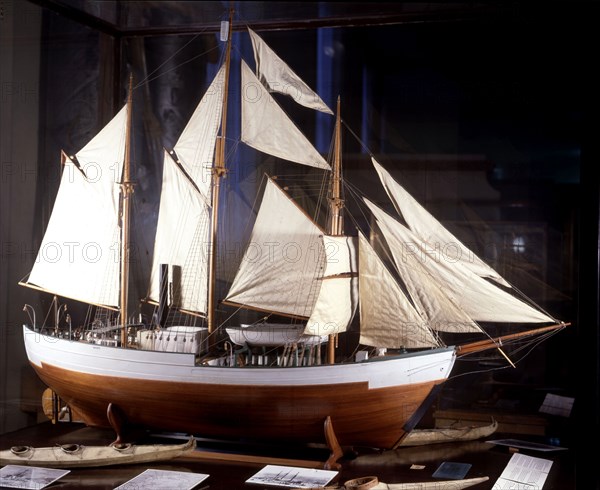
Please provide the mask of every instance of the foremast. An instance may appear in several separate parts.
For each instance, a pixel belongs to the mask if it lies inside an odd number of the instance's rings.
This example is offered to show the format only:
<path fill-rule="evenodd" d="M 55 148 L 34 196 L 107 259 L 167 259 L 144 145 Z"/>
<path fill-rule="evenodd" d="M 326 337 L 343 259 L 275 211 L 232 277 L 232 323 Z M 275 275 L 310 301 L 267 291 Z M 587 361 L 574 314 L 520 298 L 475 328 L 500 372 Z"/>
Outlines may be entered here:
<path fill-rule="evenodd" d="M 221 132 L 216 141 L 215 156 L 215 162 L 212 171 L 213 180 L 211 222 L 211 231 L 209 251 L 208 292 L 207 319 L 207 326 L 209 335 L 215 331 L 215 311 L 216 279 L 217 252 L 218 240 L 219 200 L 220 202 L 220 183 L 226 172 L 225 161 L 228 97 L 229 76 L 230 72 L 232 32 L 233 8 L 230 8 L 227 32 L 227 42 L 225 58 L 225 69 L 223 91 L 223 100 L 221 126 Z"/>
<path fill-rule="evenodd" d="M 129 271 L 130 233 L 131 197 L 133 193 L 133 183 L 131 179 L 130 150 L 132 107 L 132 86 L 133 76 L 130 74 L 127 104 L 127 115 L 125 145 L 123 172 L 121 187 L 121 245 L 120 256 L 121 264 L 120 287 L 120 300 L 121 336 L 121 345 L 126 348 L 127 345 L 128 292 L 129 290 Z"/>

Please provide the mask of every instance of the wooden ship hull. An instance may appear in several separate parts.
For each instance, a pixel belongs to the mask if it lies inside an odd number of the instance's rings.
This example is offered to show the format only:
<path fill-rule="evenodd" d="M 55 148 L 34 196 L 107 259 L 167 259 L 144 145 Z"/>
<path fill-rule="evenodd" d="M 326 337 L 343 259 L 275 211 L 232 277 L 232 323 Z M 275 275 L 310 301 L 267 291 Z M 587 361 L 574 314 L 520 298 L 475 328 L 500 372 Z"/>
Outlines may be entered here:
<path fill-rule="evenodd" d="M 201 437 L 289 442 L 325 442 L 324 421 L 329 417 L 339 444 L 383 448 L 394 448 L 417 422 L 423 405 L 434 388 L 446 380 L 455 362 L 455 349 L 450 347 L 353 363 L 302 367 L 239 367 L 197 366 L 194 355 L 118 348 L 68 340 L 42 335 L 24 327 L 25 345 L 30 362 L 41 379 L 90 426 L 108 427 L 107 406 L 117 407 L 126 423 L 166 431 L 182 431 Z"/>

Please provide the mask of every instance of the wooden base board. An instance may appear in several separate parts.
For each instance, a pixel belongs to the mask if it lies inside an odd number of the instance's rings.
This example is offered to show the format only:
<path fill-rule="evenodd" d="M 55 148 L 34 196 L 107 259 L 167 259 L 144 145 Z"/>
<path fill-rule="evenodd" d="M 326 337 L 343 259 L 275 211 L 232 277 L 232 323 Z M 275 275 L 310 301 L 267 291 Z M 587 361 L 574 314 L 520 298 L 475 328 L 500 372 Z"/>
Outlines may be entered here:
<path fill-rule="evenodd" d="M 179 461 L 217 461 L 241 463 L 261 464 L 265 465 L 269 464 L 274 465 L 289 466 L 318 469 L 322 469 L 325 461 L 319 461 L 296 459 L 280 458 L 276 458 L 269 456 L 265 456 L 237 453 L 225 453 L 206 450 L 194 450 L 178 458 Z"/>

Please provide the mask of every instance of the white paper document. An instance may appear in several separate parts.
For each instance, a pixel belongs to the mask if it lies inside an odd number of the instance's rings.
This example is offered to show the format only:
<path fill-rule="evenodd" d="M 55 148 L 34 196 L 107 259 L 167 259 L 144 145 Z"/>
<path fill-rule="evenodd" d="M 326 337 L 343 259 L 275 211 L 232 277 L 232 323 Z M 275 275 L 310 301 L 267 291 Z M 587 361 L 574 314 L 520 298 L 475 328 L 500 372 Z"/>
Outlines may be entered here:
<path fill-rule="evenodd" d="M 167 470 L 147 469 L 136 477 L 117 487 L 115 490 L 190 490 L 210 476 L 207 474 Z"/>
<path fill-rule="evenodd" d="M 61 478 L 70 472 L 70 470 L 63 470 L 30 466 L 12 465 L 8 465 L 0 469 L 0 487 L 7 488 L 16 488 L 30 490 L 40 490 Z"/>
<path fill-rule="evenodd" d="M 308 488 L 323 487 L 329 483 L 338 473 L 337 471 L 322 470 L 272 465 L 268 465 L 246 481 L 252 483 L 285 487 L 292 488 Z"/>
<path fill-rule="evenodd" d="M 493 490 L 541 490 L 546 480 L 553 462 L 549 460 L 538 458 L 516 453 L 514 454 L 501 475 L 494 485 Z"/>
<path fill-rule="evenodd" d="M 574 398 L 566 397 L 555 395 L 548 393 L 545 398 L 543 403 L 539 410 L 540 413 L 547 413 L 547 414 L 565 417 L 569 417 L 571 413 L 574 403 Z"/>

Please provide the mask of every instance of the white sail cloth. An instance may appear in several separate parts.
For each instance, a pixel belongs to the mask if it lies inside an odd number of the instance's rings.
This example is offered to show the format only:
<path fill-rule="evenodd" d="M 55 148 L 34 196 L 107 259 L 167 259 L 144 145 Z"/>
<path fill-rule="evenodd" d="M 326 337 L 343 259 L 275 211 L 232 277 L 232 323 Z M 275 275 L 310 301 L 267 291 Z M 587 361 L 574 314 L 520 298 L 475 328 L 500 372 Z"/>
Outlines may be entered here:
<path fill-rule="evenodd" d="M 257 309 L 287 315 L 308 318 L 311 314 L 317 299 L 320 280 L 323 276 L 321 236 L 323 232 L 273 181 L 268 179 L 260 207 L 248 245 L 226 299 L 227 302 L 240 304 Z"/>
<path fill-rule="evenodd" d="M 356 238 L 341 236 L 328 236 L 269 178 L 248 246 L 226 299 L 228 303 L 238 304 L 264 311 L 308 319 L 304 334 L 318 336 L 340 333 L 346 330 L 352 319 L 357 305 L 357 289 Z"/>
<path fill-rule="evenodd" d="M 452 332 L 481 332 L 481 329 L 473 319 L 450 298 L 444 292 L 445 286 L 427 270 L 413 251 L 413 245 L 419 240 L 408 229 L 388 215 L 368 200 L 363 199 L 373 214 L 391 252 L 396 269 L 417 309 L 432 330 Z M 399 240 L 392 230 L 400 229 L 405 237 L 413 238 L 404 242 Z"/>
<path fill-rule="evenodd" d="M 325 335 L 336 334 L 346 331 L 354 315 L 358 302 L 357 246 L 357 241 L 355 237 L 339 236 L 323 236 L 325 270 L 321 284 L 318 298 L 303 333 L 311 335 Z"/>
<path fill-rule="evenodd" d="M 553 322 L 554 320 L 476 274 L 460 260 L 450 260 L 431 254 L 427 244 L 408 229 L 388 215 L 367 202 L 375 216 L 393 256 L 395 264 L 415 301 L 419 302 L 434 329 L 445 331 L 472 331 L 468 321 L 461 321 L 459 317 L 453 320 L 453 315 L 445 319 L 440 315 L 453 311 L 478 322 L 535 323 Z M 433 282 L 437 283 L 438 287 L 432 287 Z M 439 311 L 440 306 L 444 311 Z"/>
<path fill-rule="evenodd" d="M 221 124 L 224 91 L 225 73 L 225 68 L 221 67 L 186 125 L 174 147 L 179 162 L 192 179 L 208 203 L 210 203 L 212 188 L 212 169 L 214 160 L 215 144 L 219 128 Z"/>
<path fill-rule="evenodd" d="M 119 304 L 120 239 L 119 216 L 119 183 L 122 177 L 128 108 L 124 107 L 87 145 L 76 154 L 76 164 L 73 158 L 65 158 L 61 182 L 50 220 L 27 284 L 41 288 L 51 293 L 91 304 L 117 308 Z"/>
<path fill-rule="evenodd" d="M 291 97 L 299 104 L 312 109 L 331 114 L 333 113 L 316 93 L 297 75 L 293 71 L 252 29 L 248 29 L 251 38 L 256 64 L 256 75 L 263 85 L 273 92 L 278 92 Z"/>
<path fill-rule="evenodd" d="M 402 215 L 410 229 L 420 238 L 421 242 L 432 250 L 440 250 L 448 255 L 452 255 L 451 259 L 460 262 L 469 269 L 479 276 L 489 278 L 506 287 L 511 287 L 498 273 L 484 262 L 461 242 L 424 208 L 398 183 L 390 175 L 373 157 L 372 162 L 389 197 L 397 211 Z"/>
<path fill-rule="evenodd" d="M 207 313 L 208 280 L 208 237 L 210 229 L 210 209 L 195 185 L 165 150 L 164 159 L 162 189 L 153 258 L 149 296 L 150 300 L 158 302 L 160 297 L 160 264 L 169 264 L 173 285 L 169 303 L 177 307 L 199 313 Z"/>
<path fill-rule="evenodd" d="M 426 321 L 414 307 L 366 239 L 363 235 L 359 233 L 359 279 L 360 301 L 360 343 L 376 347 L 401 348 L 436 347 L 440 345 L 428 327 Z"/>
<path fill-rule="evenodd" d="M 241 140 L 248 145 L 262 152 L 293 162 L 323 169 L 330 169 L 329 165 L 308 140 L 283 111 L 252 72 L 246 63 L 242 60 L 242 123 Z"/>
<path fill-rule="evenodd" d="M 221 122 L 223 98 L 224 68 L 221 68 L 198 105 L 174 147 L 175 152 L 164 154 L 163 177 L 149 292 L 148 296 L 150 300 L 158 302 L 160 294 L 160 264 L 169 265 L 172 283 L 170 304 L 181 309 L 203 314 L 207 313 L 210 216 L 210 204 L 215 143 Z"/>

